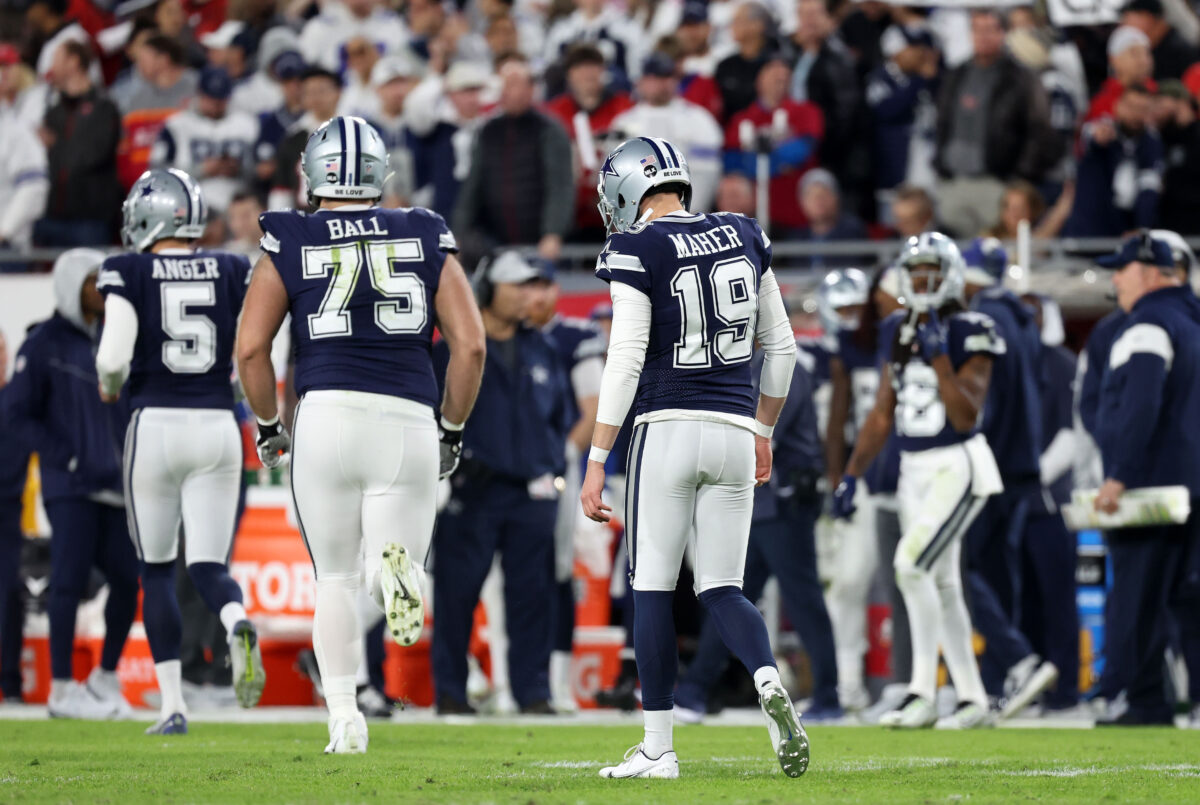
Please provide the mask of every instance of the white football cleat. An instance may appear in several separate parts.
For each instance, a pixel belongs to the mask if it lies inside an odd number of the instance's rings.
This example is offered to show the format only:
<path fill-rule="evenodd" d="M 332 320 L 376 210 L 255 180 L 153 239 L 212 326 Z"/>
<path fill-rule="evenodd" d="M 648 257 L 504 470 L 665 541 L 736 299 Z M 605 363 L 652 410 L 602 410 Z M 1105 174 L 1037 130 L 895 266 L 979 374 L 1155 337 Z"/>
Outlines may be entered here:
<path fill-rule="evenodd" d="M 1033 700 L 1057 681 L 1059 674 L 1057 667 L 1049 661 L 1044 662 L 1037 654 L 1031 654 L 1012 667 L 1008 672 L 1004 687 L 1006 696 L 1000 718 L 1005 719 L 1013 717 L 1030 704 Z"/>
<path fill-rule="evenodd" d="M 66 718 L 86 720 L 109 720 L 115 717 L 116 711 L 112 703 L 97 698 L 86 686 L 72 680 L 64 685 L 54 684 L 48 703 L 48 713 L 51 718 Z"/>
<path fill-rule="evenodd" d="M 362 714 L 356 712 L 352 719 L 331 718 L 329 722 L 329 728 L 330 741 L 324 750 L 324 754 L 365 754 L 368 746 L 368 733 L 365 719 Z"/>
<path fill-rule="evenodd" d="M 953 714 L 939 719 L 936 723 L 936 729 L 943 730 L 958 730 L 988 728 L 995 726 L 995 719 L 986 705 L 973 702 L 963 702 L 958 705 Z"/>
<path fill-rule="evenodd" d="M 916 729 L 933 727 L 938 719 L 937 710 L 932 702 L 916 694 L 911 693 L 894 709 L 884 714 L 879 721 L 880 726 L 905 729 Z"/>
<path fill-rule="evenodd" d="M 679 773 L 677 754 L 672 750 L 665 752 L 657 759 L 651 759 L 644 753 L 643 744 L 638 744 L 626 752 L 623 760 L 619 765 L 602 768 L 599 773 L 601 777 L 613 779 L 638 778 L 678 779 Z"/>
<path fill-rule="evenodd" d="M 380 582 L 387 624 L 392 637 L 399 645 L 407 647 L 416 643 L 421 635 L 424 623 L 424 607 L 419 576 L 406 550 L 395 543 L 388 543 L 383 550 L 383 561 L 380 573 Z"/>
<path fill-rule="evenodd" d="M 772 746 L 782 769 L 787 776 L 795 778 L 805 773 L 809 764 L 809 742 L 807 734 L 785 689 L 780 684 L 770 683 L 765 686 L 760 695 L 760 704 L 765 717 Z"/>
<path fill-rule="evenodd" d="M 89 675 L 85 684 L 89 692 L 97 699 L 109 705 L 112 709 L 112 714 L 108 718 L 119 719 L 128 719 L 133 717 L 133 711 L 131 706 L 124 696 L 120 680 L 116 672 L 103 670 L 100 666 L 96 666 Z"/>

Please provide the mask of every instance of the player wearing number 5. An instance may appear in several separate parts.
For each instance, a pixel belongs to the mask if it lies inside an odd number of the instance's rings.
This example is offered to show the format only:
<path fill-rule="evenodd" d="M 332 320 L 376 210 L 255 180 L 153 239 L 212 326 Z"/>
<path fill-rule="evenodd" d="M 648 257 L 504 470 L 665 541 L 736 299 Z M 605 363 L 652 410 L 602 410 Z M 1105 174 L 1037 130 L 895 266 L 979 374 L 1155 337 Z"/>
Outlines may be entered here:
<path fill-rule="evenodd" d="M 796 359 L 794 339 L 771 266 L 771 243 L 755 221 L 735 214 L 689 214 L 690 178 L 685 158 L 666 140 L 642 137 L 624 142 L 607 157 L 599 176 L 600 211 L 611 234 L 597 262 L 596 274 L 611 285 L 613 320 L 608 359 L 602 379 L 597 419 L 581 499 L 587 517 L 607 522 L 610 509 L 602 503 L 604 463 L 631 406 L 636 414 L 630 457 L 625 524 L 635 608 L 634 643 L 641 685 L 646 737 L 620 764 L 600 770 L 604 778 L 678 777 L 679 769 L 672 741 L 673 696 L 678 662 L 671 602 L 687 542 L 694 541 L 695 590 L 728 647 L 754 677 L 775 752 L 785 773 L 796 778 L 808 768 L 808 739 L 780 679 L 762 616 L 742 592 L 755 486 L 771 478 L 771 434 L 787 396 Z M 750 365 L 755 339 L 765 348 L 759 395 L 755 395 Z"/>
<path fill-rule="evenodd" d="M 182 524 L 188 572 L 208 607 L 221 618 L 229 640 L 235 691 L 243 707 L 256 705 L 265 682 L 257 635 L 245 612 L 240 586 L 228 575 L 227 566 L 234 534 L 242 458 L 240 434 L 233 414 L 232 357 L 236 326 L 251 266 L 244 256 L 195 250 L 192 242 L 203 234 L 207 208 L 198 185 L 184 172 L 174 169 L 146 171 L 133 186 L 123 207 L 122 240 L 131 253 L 107 258 L 96 285 L 105 298 L 105 326 L 95 360 L 102 399 L 111 403 L 124 393 L 134 411 L 125 439 L 125 491 L 130 532 L 139 555 L 145 600 L 144 619 L 162 699 L 160 719 L 147 734 L 187 733 L 186 708 L 182 697 L 180 656 L 182 621 L 174 589 L 175 563 Z"/>
<path fill-rule="evenodd" d="M 990 725 L 988 703 L 972 648 L 972 632 L 963 595 L 960 566 L 961 540 L 987 498 L 1003 490 L 995 460 L 978 426 L 990 379 L 993 357 L 1004 354 L 1005 346 L 987 315 L 961 311 L 965 264 L 956 245 L 940 233 L 926 233 L 909 239 L 898 262 L 904 311 L 897 311 L 884 322 L 880 340 L 882 372 L 874 407 L 863 424 L 843 479 L 834 493 L 834 514 L 842 518 L 853 515 L 856 483 L 886 442 L 894 422 L 897 446 L 901 452 L 898 496 L 902 534 L 894 560 L 896 576 L 911 623 L 912 670 L 908 696 L 881 720 L 883 725 L 906 728 L 926 727 L 969 728 Z M 954 715 L 938 723 L 935 699 L 939 642 L 960 701 Z"/>
<path fill-rule="evenodd" d="M 316 213 L 274 212 L 261 215 L 263 256 L 255 267 L 238 336 L 238 367 L 248 401 L 259 422 L 259 453 L 268 466 L 276 466 L 291 450 L 291 483 L 300 528 L 317 575 L 313 641 L 330 712 L 328 753 L 359 753 L 367 751 L 366 724 L 357 708 L 355 676 L 363 639 L 357 609 L 365 554 L 367 591 L 386 614 L 390 632 L 401 645 L 415 644 L 423 627 L 422 578 L 434 524 L 436 480 L 456 465 L 461 432 L 478 392 L 485 351 L 483 328 L 470 285 L 455 256 L 457 243 L 440 216 L 423 209 L 376 208 L 388 170 L 388 152 L 375 129 L 358 117 L 337 117 L 312 132 L 300 163 Z M 278 417 L 275 378 L 269 355 L 272 339 L 290 311 L 298 404 L 293 445 Z M 435 323 L 451 350 L 444 397 L 439 401 L 431 356 Z M 435 409 L 441 403 L 441 446 Z"/>

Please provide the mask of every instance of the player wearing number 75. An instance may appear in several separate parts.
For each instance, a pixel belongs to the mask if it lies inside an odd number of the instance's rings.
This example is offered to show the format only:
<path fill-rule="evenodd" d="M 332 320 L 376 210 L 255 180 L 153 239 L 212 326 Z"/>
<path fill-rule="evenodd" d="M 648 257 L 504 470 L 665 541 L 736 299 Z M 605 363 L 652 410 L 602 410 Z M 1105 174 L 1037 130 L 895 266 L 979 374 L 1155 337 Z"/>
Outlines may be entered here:
<path fill-rule="evenodd" d="M 892 314 L 881 327 L 879 360 L 881 376 L 874 406 L 862 426 L 844 477 L 834 493 L 834 516 L 849 518 L 853 513 L 856 482 L 886 442 L 893 425 L 901 457 L 898 493 L 902 536 L 893 563 L 911 623 L 912 671 L 908 695 L 896 709 L 884 715 L 880 723 L 899 728 L 938 726 L 963 729 L 991 725 L 988 703 L 972 648 L 972 633 L 961 586 L 960 555 L 962 538 L 988 497 L 1003 490 L 995 460 L 978 426 L 991 375 L 993 357 L 1004 354 L 1005 345 L 988 316 L 963 310 L 964 261 L 955 243 L 939 233 L 925 233 L 909 239 L 898 261 L 903 309 Z M 943 722 L 938 722 L 935 697 L 939 642 L 958 695 L 958 709 Z"/>
<path fill-rule="evenodd" d="M 388 152 L 375 129 L 358 117 L 336 117 L 312 132 L 301 163 L 314 213 L 270 212 L 261 216 L 263 256 L 254 269 L 238 335 L 238 368 L 249 404 L 259 421 L 259 454 L 270 467 L 292 452 L 291 484 L 300 528 L 317 575 L 314 646 L 330 711 L 328 753 L 362 753 L 367 749 L 366 723 L 357 709 L 355 675 L 361 652 L 358 598 L 363 554 L 369 595 L 386 614 L 389 631 L 402 646 L 415 644 L 424 626 L 423 571 L 433 533 L 437 480 L 456 466 L 462 429 L 477 396 L 486 352 L 483 326 L 467 277 L 455 257 L 457 245 L 441 216 L 423 209 L 376 208 L 388 170 Z M 275 377 L 269 356 L 272 340 L 289 312 L 298 403 L 292 444 L 278 416 Z M 431 354 L 435 323 L 450 349 L 444 396 L 439 401 Z"/>
<path fill-rule="evenodd" d="M 634 599 L 634 644 L 641 683 L 645 738 L 620 764 L 600 770 L 605 778 L 678 777 L 679 767 L 672 740 L 673 695 L 678 662 L 671 602 L 687 541 L 694 540 L 696 591 L 727 646 L 753 676 L 776 755 L 785 773 L 798 778 L 808 766 L 808 739 L 780 679 L 762 616 L 742 592 L 755 486 L 771 478 L 771 434 L 787 396 L 796 359 L 794 340 L 771 264 L 771 242 L 755 221 L 736 214 L 689 214 L 690 176 L 683 154 L 666 140 L 642 137 L 626 141 L 609 154 L 599 173 L 599 208 L 611 235 L 597 261 L 596 275 L 610 284 L 614 314 L 607 362 L 602 379 L 596 424 L 581 496 L 584 513 L 593 520 L 608 521 L 610 508 L 603 503 L 604 463 L 631 406 L 635 408 L 624 521 Z M 765 350 L 759 395 L 754 394 L 750 363 L 756 339 Z"/>
<path fill-rule="evenodd" d="M 265 680 L 255 628 L 247 618 L 239 585 L 228 575 L 227 564 L 234 532 L 242 460 L 240 433 L 233 415 L 232 356 L 236 324 L 250 270 L 246 257 L 194 249 L 193 242 L 203 234 L 207 209 L 199 185 L 186 173 L 173 169 L 147 171 L 135 182 L 123 206 L 122 240 L 129 253 L 108 258 L 102 266 L 96 286 L 105 297 L 105 326 L 95 360 L 101 396 L 108 403 L 125 393 L 134 412 L 126 436 L 124 463 L 126 506 L 130 530 L 140 558 L 146 628 L 162 699 L 160 719 L 147 732 L 151 734 L 187 733 L 186 707 L 181 692 L 180 646 L 182 622 L 174 590 L 175 564 L 182 524 L 188 571 L 204 601 L 222 619 L 230 645 L 235 691 L 242 706 L 252 707 L 262 694 Z"/>

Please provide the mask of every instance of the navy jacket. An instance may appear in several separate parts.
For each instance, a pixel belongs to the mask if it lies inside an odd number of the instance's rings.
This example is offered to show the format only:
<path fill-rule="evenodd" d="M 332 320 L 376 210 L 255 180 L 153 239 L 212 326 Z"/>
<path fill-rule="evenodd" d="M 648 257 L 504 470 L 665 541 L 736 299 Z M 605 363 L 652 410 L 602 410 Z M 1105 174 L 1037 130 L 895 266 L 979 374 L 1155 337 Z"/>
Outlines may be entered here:
<path fill-rule="evenodd" d="M 0 415 L 0 506 L 19 504 L 24 490 L 30 455 L 30 450 L 27 440 L 21 437 L 20 432 L 10 424 L 6 416 Z M 3 411 L 3 400 L 8 388 L 0 388 L 0 411 Z"/>
<path fill-rule="evenodd" d="M 1098 436 L 1106 477 L 1120 481 L 1130 488 L 1181 484 L 1188 487 L 1193 497 L 1200 497 L 1200 432 L 1195 425 L 1196 412 L 1200 410 L 1200 302 L 1189 287 L 1170 287 L 1148 293 L 1137 302 L 1114 339 L 1101 389 L 1098 417 Z"/>
<path fill-rule="evenodd" d="M 823 457 L 820 436 L 818 432 L 813 393 L 816 388 L 812 374 L 799 360 L 793 373 L 789 393 L 774 431 L 774 464 L 771 482 L 755 489 L 753 521 L 765 520 L 778 516 L 778 505 L 781 498 L 791 497 L 804 491 L 796 488 L 796 479 L 806 477 L 814 483 L 823 471 Z M 759 349 L 751 359 L 751 371 L 756 399 L 765 353 Z"/>
<path fill-rule="evenodd" d="M 1085 135 L 1087 142 L 1083 156 L 1078 162 L 1076 195 L 1072 212 L 1063 229 L 1063 236 L 1082 237 L 1117 237 L 1135 228 L 1155 226 L 1164 167 L 1162 142 L 1157 133 L 1149 130 L 1134 138 L 1119 136 L 1106 146 L 1099 145 Z M 1131 194 L 1131 205 L 1125 208 L 1118 207 L 1115 196 L 1118 187 Z"/>
<path fill-rule="evenodd" d="M 515 336 L 516 372 L 511 370 L 501 355 L 505 345 L 488 339 L 485 369 L 476 405 L 464 428 L 462 457 L 466 465 L 474 464 L 490 472 L 513 479 L 530 480 L 548 473 L 558 475 L 564 473 L 566 436 L 570 426 L 571 394 L 569 382 L 552 341 L 536 329 L 522 325 Z M 433 349 L 434 370 L 440 394 L 444 394 L 446 372 L 450 355 L 449 347 L 443 339 Z"/>
<path fill-rule="evenodd" d="M 1085 361 L 1084 372 L 1080 381 L 1079 402 L 1079 414 L 1083 426 L 1093 438 L 1097 438 L 1097 415 L 1099 407 L 1101 385 L 1107 366 L 1111 347 L 1126 318 L 1125 312 L 1118 308 L 1108 314 L 1095 325 L 1086 342 L 1084 351 Z"/>
<path fill-rule="evenodd" d="M 122 492 L 122 445 L 130 414 L 125 394 L 114 406 L 102 403 L 99 397 L 93 342 L 89 335 L 58 312 L 49 319 L 31 328 L 17 355 L 14 374 L 3 396 L 3 415 L 12 429 L 26 436 L 29 446 L 39 454 L 43 496 L 47 502 L 58 498 L 85 497 L 101 492 Z"/>

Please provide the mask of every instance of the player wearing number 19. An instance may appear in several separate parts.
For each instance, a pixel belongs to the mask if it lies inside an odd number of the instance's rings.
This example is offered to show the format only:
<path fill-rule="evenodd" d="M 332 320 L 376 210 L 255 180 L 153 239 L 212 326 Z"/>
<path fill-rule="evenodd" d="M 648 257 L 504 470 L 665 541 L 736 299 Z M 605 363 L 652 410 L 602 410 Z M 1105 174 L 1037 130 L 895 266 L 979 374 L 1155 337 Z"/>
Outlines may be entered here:
<path fill-rule="evenodd" d="M 599 175 L 600 210 L 611 235 L 597 262 L 596 275 L 610 284 L 614 315 L 608 357 L 602 380 L 597 419 L 581 499 L 586 516 L 601 522 L 610 519 L 602 499 L 604 463 L 631 406 L 635 407 L 625 522 L 634 604 L 634 644 L 642 690 L 646 737 L 617 765 L 600 770 L 607 778 L 678 777 L 679 769 L 672 739 L 673 696 L 678 662 L 671 602 L 687 541 L 694 540 L 696 591 L 726 645 L 754 677 L 775 753 L 786 774 L 798 778 L 808 767 L 808 739 L 780 679 L 762 616 L 742 592 L 755 486 L 771 478 L 771 434 L 787 396 L 796 361 L 794 340 L 771 265 L 771 243 L 756 221 L 734 214 L 689 214 L 690 178 L 685 158 L 666 140 L 645 137 L 628 140 L 607 156 Z M 754 395 L 750 363 L 756 339 L 765 350 L 759 395 Z"/>
<path fill-rule="evenodd" d="M 292 450 L 292 487 L 300 528 L 317 575 L 313 643 L 330 712 L 328 753 L 366 752 L 367 727 L 357 708 L 355 676 L 361 652 L 358 599 L 365 543 L 367 592 L 386 614 L 390 634 L 403 646 L 415 643 L 423 628 L 422 572 L 432 537 L 437 480 L 455 467 L 462 430 L 479 390 L 485 352 L 484 330 L 469 283 L 456 258 L 457 245 L 441 216 L 423 209 L 376 208 L 387 173 L 389 155 L 377 131 L 359 117 L 337 117 L 312 132 L 301 162 L 315 213 L 273 212 L 261 215 L 263 257 L 256 264 L 238 336 L 238 367 L 248 401 L 259 421 L 259 455 L 272 467 Z M 290 311 L 298 405 L 293 446 L 278 418 L 275 379 L 269 355 L 273 337 Z M 435 322 L 450 349 L 441 421 L 441 447 L 435 409 L 439 403 L 431 353 Z"/>
<path fill-rule="evenodd" d="M 133 185 L 123 207 L 122 239 L 131 253 L 108 258 L 101 267 L 97 287 L 105 297 L 105 325 L 96 358 L 101 397 L 114 402 L 124 387 L 134 413 L 126 435 L 124 462 L 127 517 L 141 563 L 145 624 L 162 699 L 161 718 L 147 734 L 187 733 L 186 708 L 182 697 L 180 656 L 182 621 L 174 589 L 175 563 L 182 524 L 188 571 L 205 603 L 221 618 L 229 639 L 235 691 L 241 706 L 253 707 L 261 696 L 265 680 L 255 628 L 247 618 L 240 587 L 226 571 L 235 527 L 242 457 L 240 434 L 233 412 L 232 357 L 236 324 L 249 276 L 250 264 L 244 256 L 195 250 L 192 243 L 203 234 L 206 209 L 200 188 L 187 173 L 173 169 L 147 171 Z"/>

